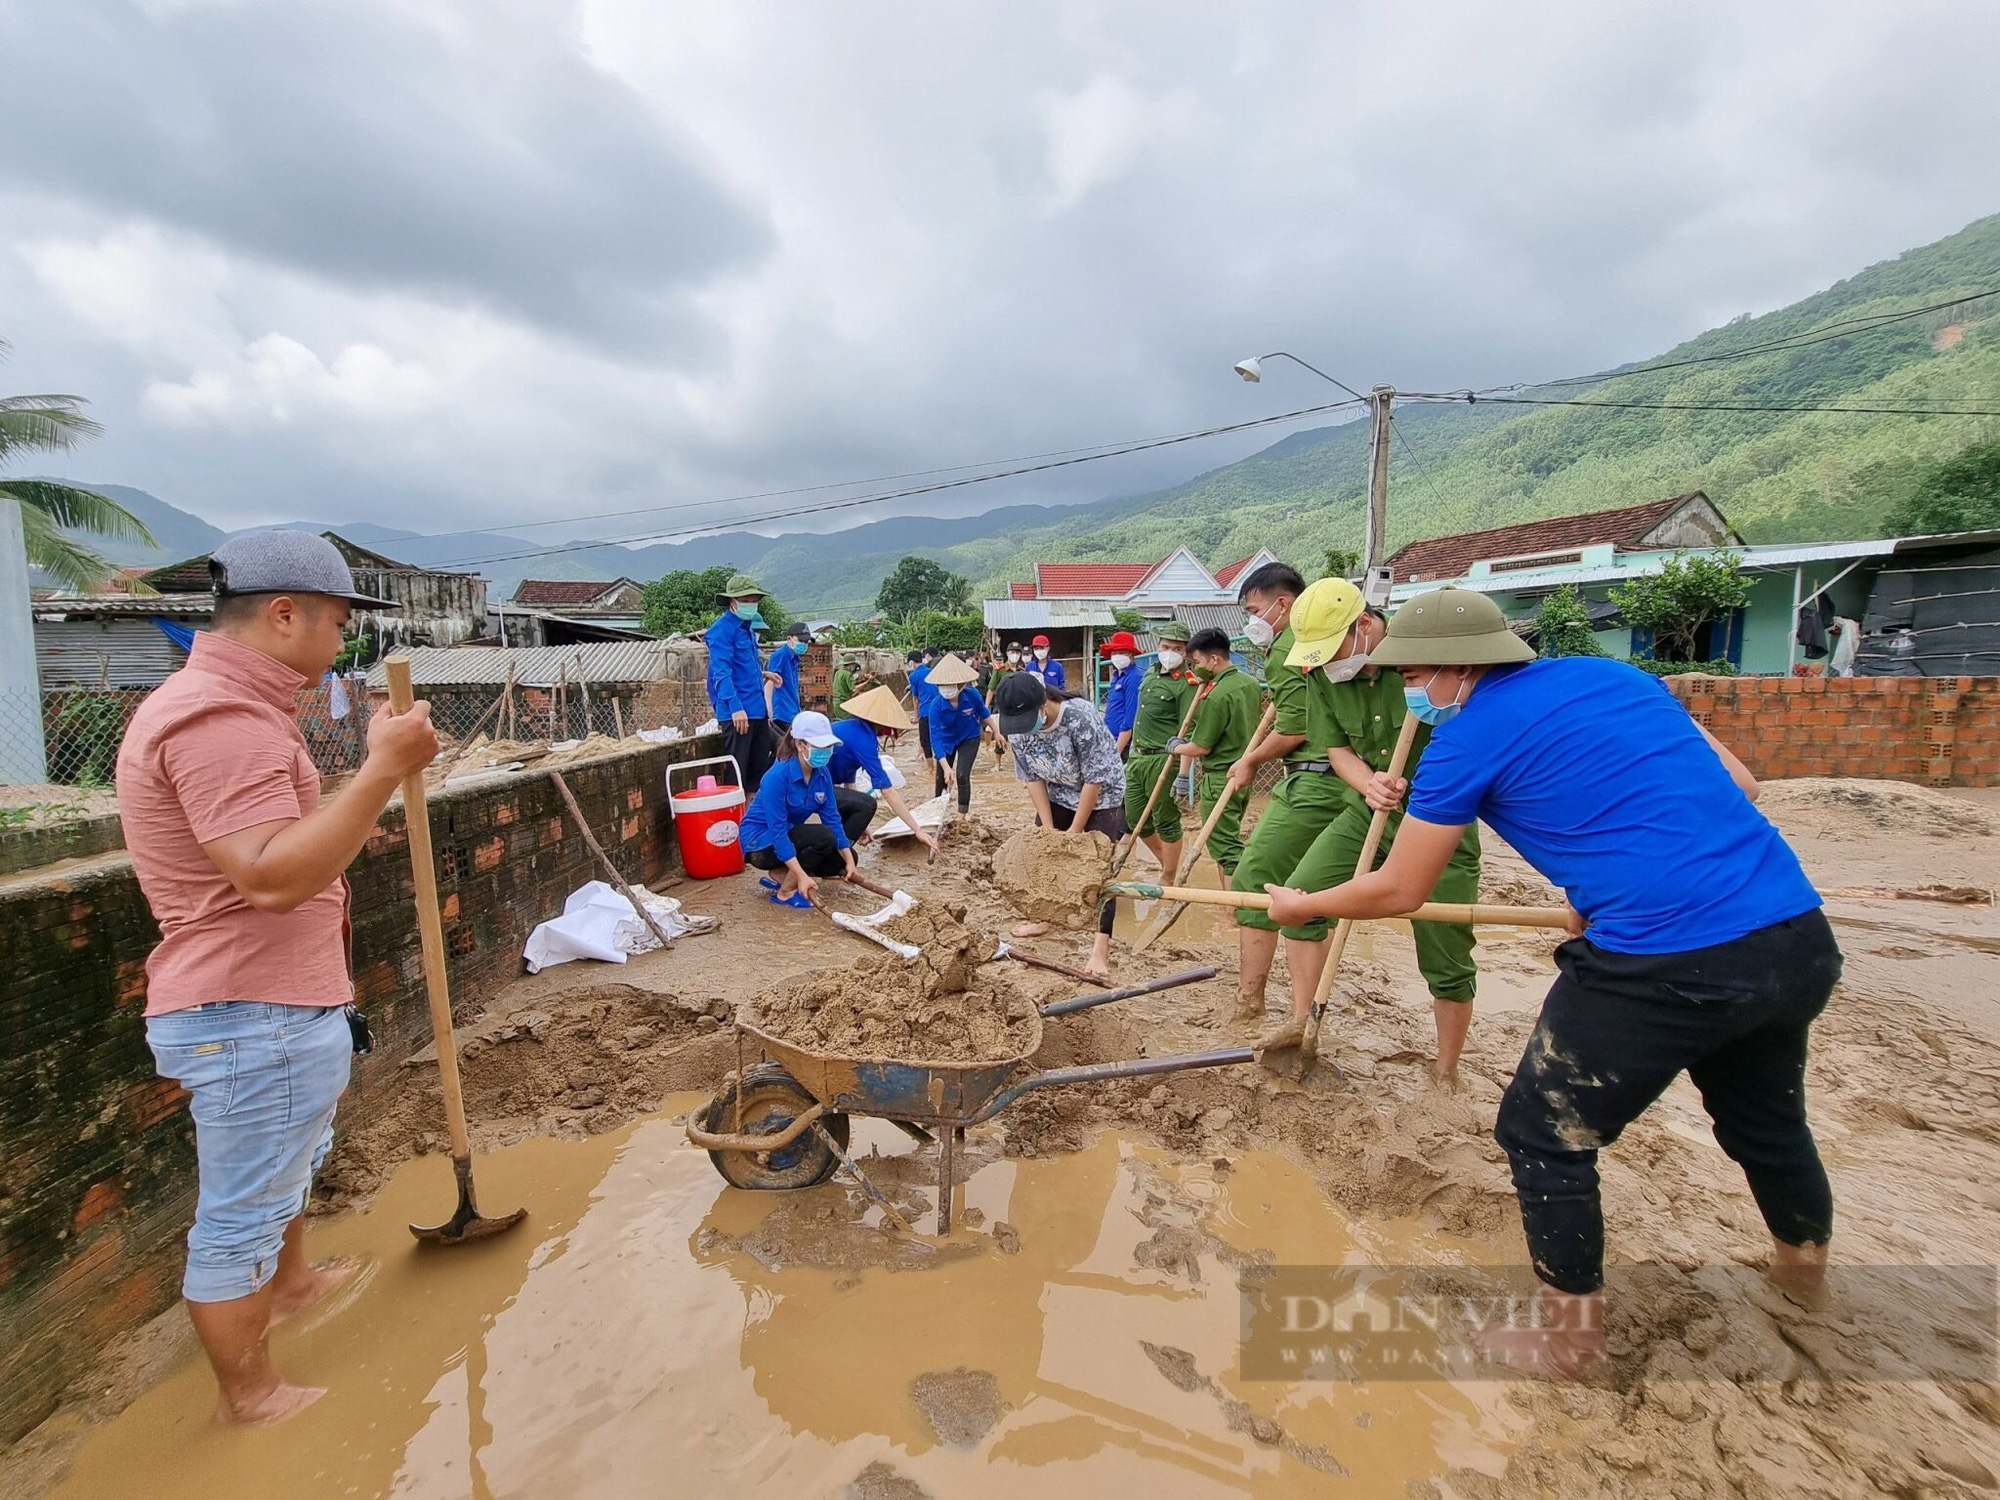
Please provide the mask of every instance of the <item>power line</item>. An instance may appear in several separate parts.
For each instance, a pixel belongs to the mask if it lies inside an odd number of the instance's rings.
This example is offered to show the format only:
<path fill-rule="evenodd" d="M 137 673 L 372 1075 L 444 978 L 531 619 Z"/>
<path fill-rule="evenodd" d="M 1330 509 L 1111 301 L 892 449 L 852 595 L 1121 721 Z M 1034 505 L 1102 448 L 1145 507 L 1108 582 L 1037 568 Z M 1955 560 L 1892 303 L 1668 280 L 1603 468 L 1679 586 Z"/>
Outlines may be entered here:
<path fill-rule="evenodd" d="M 1799 405 L 1608 401 L 1577 398 L 1536 398 L 1509 396 L 1480 396 L 1473 392 L 1459 395 L 1418 398 L 1428 400 L 1466 401 L 1470 403 L 1513 404 L 1540 406 L 1573 406 L 1621 409 L 1716 412 L 1837 413 L 1918 416 L 2000 417 L 2000 409 L 1982 409 Z"/>
<path fill-rule="evenodd" d="M 1214 427 L 1134 442 L 1125 445 L 903 489 L 768 512 L 757 521 L 774 520 L 862 506 L 1083 464 L 1320 415 L 1365 404 L 1350 399 Z M 599 539 L 513 553 L 442 561 L 435 566 L 465 567 L 563 554 L 602 547 L 662 541 L 740 526 L 741 521 L 721 520 L 686 527 L 630 536 Z"/>

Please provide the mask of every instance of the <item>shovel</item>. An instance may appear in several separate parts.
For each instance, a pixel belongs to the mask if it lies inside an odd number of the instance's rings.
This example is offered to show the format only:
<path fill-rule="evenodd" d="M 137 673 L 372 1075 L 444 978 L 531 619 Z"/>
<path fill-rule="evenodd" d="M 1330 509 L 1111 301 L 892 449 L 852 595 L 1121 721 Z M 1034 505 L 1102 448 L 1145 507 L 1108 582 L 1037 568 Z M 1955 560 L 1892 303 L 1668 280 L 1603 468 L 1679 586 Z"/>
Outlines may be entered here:
<path fill-rule="evenodd" d="M 457 1209 L 445 1223 L 430 1227 L 410 1225 L 411 1233 L 423 1243 L 454 1245 L 490 1237 L 517 1225 L 525 1216 L 525 1207 L 499 1217 L 482 1216 L 476 1208 L 469 1137 L 460 1083 L 424 778 L 421 768 L 405 778 L 402 789 L 413 870 L 422 956 L 457 1187 Z M 385 663 L 392 709 L 402 713 L 413 706 L 410 663 L 406 656 L 391 656 Z"/>
<path fill-rule="evenodd" d="M 1238 794 L 1230 792 L 1219 798 L 1182 861 L 1173 884 L 1183 885 L 1197 863 L 1206 853 L 1208 839 Z M 1142 954 L 1163 937 L 1186 910 L 1189 903 L 1183 899 L 1166 910 L 1163 916 L 1133 943 L 1133 952 Z M 1278 706 L 1274 702 L 1266 707 L 1244 753 L 1257 748 L 1271 731 Z"/>

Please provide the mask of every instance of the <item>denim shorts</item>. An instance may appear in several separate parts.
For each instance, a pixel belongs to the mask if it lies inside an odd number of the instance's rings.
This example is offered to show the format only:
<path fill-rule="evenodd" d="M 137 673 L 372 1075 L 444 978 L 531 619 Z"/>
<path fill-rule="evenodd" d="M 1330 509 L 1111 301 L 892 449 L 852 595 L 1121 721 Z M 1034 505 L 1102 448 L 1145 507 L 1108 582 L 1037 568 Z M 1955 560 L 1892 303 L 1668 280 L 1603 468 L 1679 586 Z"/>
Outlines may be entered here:
<path fill-rule="evenodd" d="M 331 1144 L 335 1107 L 349 1080 L 353 1040 L 341 1006 L 310 1007 L 229 1000 L 148 1017 L 145 1030 L 159 1073 L 187 1089 L 196 1134 L 199 1192 L 182 1293 L 191 1302 L 216 1302 L 250 1296 L 273 1276 L 284 1230 L 305 1206 L 311 1183 Z"/>

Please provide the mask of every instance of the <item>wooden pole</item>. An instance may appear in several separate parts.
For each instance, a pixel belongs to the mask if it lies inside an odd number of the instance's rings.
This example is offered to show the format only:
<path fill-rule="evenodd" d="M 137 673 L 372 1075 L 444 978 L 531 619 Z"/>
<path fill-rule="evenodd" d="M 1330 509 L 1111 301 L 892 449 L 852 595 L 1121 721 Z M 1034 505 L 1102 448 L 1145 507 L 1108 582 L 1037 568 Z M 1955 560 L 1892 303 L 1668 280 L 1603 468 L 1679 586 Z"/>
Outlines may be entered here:
<path fill-rule="evenodd" d="M 613 884 L 628 901 L 643 923 L 665 947 L 671 947 L 674 940 L 661 927 L 635 891 L 618 871 L 589 826 L 578 803 L 559 770 L 551 768 L 549 773 L 582 836 Z"/>
<path fill-rule="evenodd" d="M 614 693 L 611 698 L 614 724 L 617 738 L 622 741 L 625 736 L 625 727 L 622 712 L 622 699 Z"/>
<path fill-rule="evenodd" d="M 1301 1048 L 1302 1054 L 1308 1058 L 1317 1056 L 1319 1033 L 1335 976 L 1354 925 L 1352 919 L 1342 919 L 1336 925 L 1315 991 Z M 1406 713 L 1388 766 L 1388 774 L 1396 779 L 1404 776 L 1421 721 L 1412 713 Z M 1376 809 L 1358 858 L 1355 873 L 1357 877 L 1371 871 L 1389 818 L 1389 809 Z"/>
<path fill-rule="evenodd" d="M 583 660 L 580 649 L 575 653 L 576 680 L 582 719 L 582 738 L 588 738 L 592 731 L 590 705 Z"/>
<path fill-rule="evenodd" d="M 1391 404 L 1395 393 L 1392 386 L 1378 385 L 1372 389 L 1369 398 L 1371 424 L 1369 500 L 1363 560 L 1364 586 L 1372 570 L 1382 562 L 1385 548 L 1387 497 L 1390 445 Z"/>
<path fill-rule="evenodd" d="M 516 735 L 514 692 L 515 684 L 515 667 L 511 659 L 507 665 L 504 692 L 506 706 L 505 711 L 505 730 L 506 738 L 512 741 Z"/>
<path fill-rule="evenodd" d="M 1538 907 L 1483 903 L 1451 903 L 1427 902 L 1410 912 L 1394 914 L 1382 920 L 1432 921 L 1470 925 L 1513 926 L 1535 928 L 1561 928 L 1569 924 L 1569 907 Z M 1175 900 L 1200 905 L 1268 910 L 1271 900 L 1268 894 L 1161 885 L 1148 882 L 1112 882 L 1103 887 L 1104 896 Z"/>
<path fill-rule="evenodd" d="M 1137 824 L 1128 831 L 1126 841 L 1112 862 L 1110 874 L 1114 879 L 1121 870 L 1140 841 L 1139 830 L 1145 826 L 1164 788 L 1173 777 L 1177 757 L 1169 753 L 1145 804 Z M 1213 685 L 1212 681 L 1201 685 L 1185 714 L 1176 738 L 1186 738 L 1198 710 Z"/>

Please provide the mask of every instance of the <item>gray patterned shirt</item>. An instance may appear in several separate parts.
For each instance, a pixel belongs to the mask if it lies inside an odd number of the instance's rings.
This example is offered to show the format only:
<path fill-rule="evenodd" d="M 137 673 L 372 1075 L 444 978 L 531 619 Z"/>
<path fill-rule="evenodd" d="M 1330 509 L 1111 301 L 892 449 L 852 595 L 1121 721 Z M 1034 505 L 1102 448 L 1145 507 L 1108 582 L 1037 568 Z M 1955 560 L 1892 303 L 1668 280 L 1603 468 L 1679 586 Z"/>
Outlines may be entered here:
<path fill-rule="evenodd" d="M 1099 807 L 1122 805 L 1125 792 L 1125 773 L 1115 742 L 1094 708 L 1082 699 L 1064 700 L 1055 727 L 1010 737 L 1019 781 L 1042 780 L 1052 802 L 1073 810 L 1077 806 L 1085 783 L 1100 785 Z"/>

